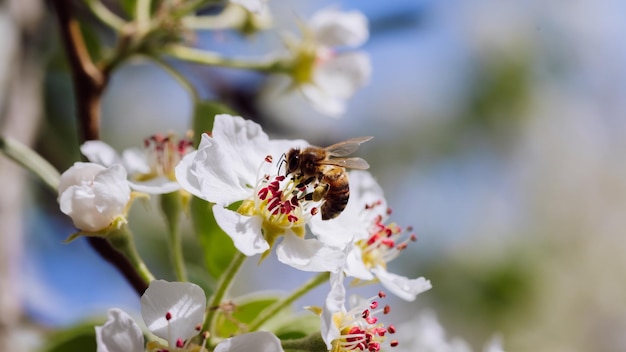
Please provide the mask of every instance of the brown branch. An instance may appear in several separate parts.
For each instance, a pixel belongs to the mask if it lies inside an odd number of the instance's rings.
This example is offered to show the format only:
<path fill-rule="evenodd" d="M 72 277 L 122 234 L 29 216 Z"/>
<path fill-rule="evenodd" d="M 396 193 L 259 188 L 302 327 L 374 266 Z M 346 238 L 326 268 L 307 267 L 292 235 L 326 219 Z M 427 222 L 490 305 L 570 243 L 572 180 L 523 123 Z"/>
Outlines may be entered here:
<path fill-rule="evenodd" d="M 69 63 L 75 91 L 77 115 L 82 141 L 100 139 L 100 109 L 102 94 L 108 82 L 108 75 L 101 71 L 93 62 L 87 50 L 78 22 L 72 15 L 72 0 L 53 0 L 52 3 L 56 11 L 59 23 L 61 36 Z M 92 248 L 107 261 L 116 267 L 133 287 L 139 295 L 143 294 L 148 283 L 144 282 L 125 256 L 113 248 L 107 240 L 89 236 L 88 241 Z"/>

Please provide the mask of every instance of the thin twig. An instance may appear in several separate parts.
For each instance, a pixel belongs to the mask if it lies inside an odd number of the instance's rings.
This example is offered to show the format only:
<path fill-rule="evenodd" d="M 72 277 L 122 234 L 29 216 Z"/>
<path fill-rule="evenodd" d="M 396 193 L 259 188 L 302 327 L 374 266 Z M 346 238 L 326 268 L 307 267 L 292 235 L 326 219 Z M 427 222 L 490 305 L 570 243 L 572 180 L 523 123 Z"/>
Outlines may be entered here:
<path fill-rule="evenodd" d="M 73 78 L 77 112 L 82 141 L 100 139 L 100 109 L 102 94 L 108 81 L 108 74 L 103 73 L 94 63 L 88 53 L 78 22 L 72 15 L 72 0 L 56 0 L 51 2 L 56 10 L 60 28 L 60 32 L 70 66 L 71 74 Z M 143 294 L 148 284 L 141 277 L 126 257 L 112 247 L 110 243 L 104 239 L 95 237 L 89 237 L 88 241 L 92 248 L 104 259 L 116 267 L 125 277 L 139 295 Z"/>

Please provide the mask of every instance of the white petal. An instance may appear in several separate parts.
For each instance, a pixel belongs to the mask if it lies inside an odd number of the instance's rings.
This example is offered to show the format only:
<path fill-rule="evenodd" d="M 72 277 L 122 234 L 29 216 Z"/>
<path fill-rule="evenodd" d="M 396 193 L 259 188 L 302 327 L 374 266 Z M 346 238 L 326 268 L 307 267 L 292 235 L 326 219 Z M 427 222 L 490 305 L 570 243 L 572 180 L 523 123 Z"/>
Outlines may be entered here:
<path fill-rule="evenodd" d="M 221 114 L 215 117 L 214 127 L 212 131 L 212 137 L 204 134 L 198 150 L 193 156 L 193 160 L 178 165 L 176 172 L 177 178 L 183 187 L 192 186 L 200 188 L 197 190 L 193 188 L 188 191 L 204 199 L 224 206 L 249 197 L 256 181 L 258 169 L 263 163 L 269 151 L 269 139 L 258 124 L 240 117 Z M 188 170 L 179 170 L 179 167 L 186 167 Z"/>
<path fill-rule="evenodd" d="M 103 326 L 95 326 L 97 346 L 97 352 L 140 352 L 144 350 L 144 340 L 143 335 L 140 329 L 130 316 L 122 310 L 114 308 L 108 311 L 108 319 Z"/>
<path fill-rule="evenodd" d="M 87 141 L 81 145 L 80 149 L 82 154 L 90 161 L 104 166 L 109 166 L 115 163 L 120 163 L 120 158 L 115 150 L 105 142 L 98 140 L 90 140 L 92 141 Z"/>
<path fill-rule="evenodd" d="M 347 12 L 341 11 L 335 8 L 326 8 L 315 13 L 309 21 L 309 25 L 314 32 L 317 40 L 323 45 L 331 47 L 340 46 L 348 46 L 355 47 L 364 43 L 369 38 L 368 23 L 367 17 L 362 13 L 358 11 L 351 11 Z"/>
<path fill-rule="evenodd" d="M 197 151 L 193 151 L 184 156 L 175 168 L 175 176 L 177 181 L 181 187 L 183 189 L 197 197 L 205 199 L 200 190 L 200 184 L 198 179 L 192 171 L 191 169 L 197 153 Z"/>
<path fill-rule="evenodd" d="M 164 194 L 173 192 L 179 190 L 181 187 L 179 183 L 175 181 L 172 181 L 166 177 L 161 176 L 161 177 L 154 178 L 146 181 L 145 182 L 129 181 L 129 184 L 132 189 L 136 191 L 151 194 Z"/>
<path fill-rule="evenodd" d="M 129 174 L 133 175 L 138 173 L 143 174 L 147 174 L 151 172 L 151 168 L 146 158 L 146 154 L 144 150 L 137 148 L 131 148 L 123 151 L 121 159 L 123 164 L 126 168 Z"/>
<path fill-rule="evenodd" d="M 355 236 L 367 232 L 366 224 L 362 222 L 358 216 L 351 216 L 344 211 L 336 218 L 329 220 L 322 220 L 320 216 L 313 216 L 309 222 L 309 226 L 312 232 L 320 241 L 329 246 L 341 249 L 343 249 L 350 244 Z"/>
<path fill-rule="evenodd" d="M 245 334 L 224 340 L 217 345 L 214 352 L 248 352 L 252 351 L 259 352 L 282 352 L 283 350 L 279 339 L 273 333 L 262 331 Z"/>
<path fill-rule="evenodd" d="M 344 269 L 345 275 L 363 280 L 374 280 L 374 275 L 370 271 L 365 265 L 362 258 L 362 252 L 360 248 L 354 246 L 348 253 L 346 257 L 346 263 Z"/>
<path fill-rule="evenodd" d="M 340 332 L 333 319 L 334 314 L 345 312 L 344 302 L 345 300 L 345 288 L 343 285 L 343 281 L 344 277 L 342 272 L 330 273 L 330 282 L 331 288 L 329 293 L 326 298 L 321 317 L 321 324 L 320 331 L 323 339 L 326 343 L 328 350 L 330 350 L 332 341 L 340 336 Z"/>
<path fill-rule="evenodd" d="M 263 253 L 270 248 L 268 243 L 262 235 L 262 218 L 255 216 L 245 216 L 216 204 L 212 208 L 216 221 L 222 230 L 231 237 L 236 248 L 246 256 L 250 256 Z"/>
<path fill-rule="evenodd" d="M 371 63 L 368 55 L 363 52 L 349 52 L 339 54 L 328 60 L 324 61 L 316 67 L 314 74 L 314 81 L 316 85 L 328 95 L 336 98 L 345 100 L 353 96 L 356 91 L 368 83 L 371 73 Z"/>
<path fill-rule="evenodd" d="M 206 306 L 206 297 L 204 291 L 197 285 L 185 282 L 169 282 L 162 280 L 156 280 L 151 282 L 148 288 L 141 298 L 141 310 L 144 321 L 148 327 L 155 335 L 168 340 L 170 346 L 175 346 L 178 338 L 184 341 L 198 334 L 196 326 L 203 323 Z M 168 323 L 166 319 L 166 313 L 170 313 L 171 317 Z"/>
<path fill-rule="evenodd" d="M 122 214 L 130 198 L 131 189 L 128 183 L 126 170 L 119 164 L 115 164 L 95 176 L 93 183 L 94 193 L 96 194 L 95 203 L 96 207 L 102 211 L 104 215 L 108 215 L 111 217 Z"/>
<path fill-rule="evenodd" d="M 60 176 L 58 191 L 59 197 L 68 187 L 76 185 L 81 185 L 85 183 L 91 183 L 97 174 L 107 168 L 99 164 L 94 163 L 76 162 L 67 170 Z"/>
<path fill-rule="evenodd" d="M 331 117 L 338 117 L 344 114 L 346 110 L 346 103 L 344 99 L 331 95 L 319 87 L 313 84 L 306 84 L 299 87 L 302 94 L 309 102 L 312 106 L 314 108 L 321 113 Z"/>
<path fill-rule="evenodd" d="M 276 251 L 277 257 L 279 261 L 300 270 L 318 272 L 334 272 L 338 270 L 342 267 L 345 261 L 345 254 L 340 250 L 326 246 L 321 242 L 315 239 L 303 239 L 291 234 L 287 234 L 281 243 L 277 246 Z"/>
<path fill-rule="evenodd" d="M 415 279 L 411 279 L 388 272 L 381 267 L 372 268 L 372 271 L 380 281 L 385 288 L 400 298 L 409 301 L 414 301 L 417 295 L 432 288 L 431 282 L 423 277 Z"/>

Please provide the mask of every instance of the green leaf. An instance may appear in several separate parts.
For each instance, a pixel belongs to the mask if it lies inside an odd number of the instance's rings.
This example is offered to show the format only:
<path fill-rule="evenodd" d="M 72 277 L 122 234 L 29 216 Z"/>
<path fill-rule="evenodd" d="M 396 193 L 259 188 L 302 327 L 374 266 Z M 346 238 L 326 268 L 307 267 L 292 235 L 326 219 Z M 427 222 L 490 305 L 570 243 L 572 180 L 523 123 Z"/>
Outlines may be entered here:
<path fill-rule="evenodd" d="M 219 306 L 220 311 L 217 316 L 216 325 L 216 330 L 219 336 L 228 337 L 245 330 L 246 325 L 250 323 L 265 309 L 280 299 L 278 296 L 266 294 L 262 296 L 255 294 L 255 295 L 237 299 L 234 303 L 230 311 Z M 216 309 L 216 307 L 210 307 L 210 309 Z"/>
<path fill-rule="evenodd" d="M 193 226 L 197 235 L 204 252 L 204 258 L 206 267 L 210 275 L 215 279 L 219 279 L 230 263 L 236 251 L 231 238 L 220 229 L 216 222 L 211 208 L 212 204 L 193 196 L 190 202 L 190 208 Z"/>
<path fill-rule="evenodd" d="M 95 326 L 102 323 L 86 322 L 86 323 L 76 326 L 68 330 L 65 330 L 53 333 L 49 338 L 46 344 L 45 352 L 55 352 L 78 351 L 96 351 L 96 343 Z"/>
<path fill-rule="evenodd" d="M 283 340 L 303 338 L 311 334 L 313 332 L 320 331 L 320 317 L 310 312 L 311 313 L 296 316 L 291 319 L 281 320 L 279 325 L 274 328 L 269 328 L 275 333 L 279 339 Z"/>
<path fill-rule="evenodd" d="M 193 122 L 194 142 L 196 146 L 200 143 L 202 133 L 208 132 L 212 130 L 215 115 L 220 114 L 227 114 L 236 115 L 236 113 L 228 106 L 222 103 L 211 101 L 197 101 L 195 106 Z"/>

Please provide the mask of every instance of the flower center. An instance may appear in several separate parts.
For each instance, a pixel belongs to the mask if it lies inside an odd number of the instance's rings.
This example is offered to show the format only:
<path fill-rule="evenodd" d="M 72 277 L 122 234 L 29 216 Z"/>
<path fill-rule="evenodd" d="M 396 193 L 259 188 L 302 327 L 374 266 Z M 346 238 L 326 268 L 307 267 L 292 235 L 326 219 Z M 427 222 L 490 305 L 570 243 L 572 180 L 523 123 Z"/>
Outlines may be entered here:
<path fill-rule="evenodd" d="M 377 298 L 383 298 L 387 295 L 381 290 L 378 295 L 370 298 L 346 312 L 335 313 L 334 320 L 341 334 L 337 339 L 333 340 L 332 345 L 333 345 L 332 352 L 362 351 L 377 352 L 381 350 L 381 344 L 385 341 L 387 333 L 393 334 L 396 330 L 392 324 L 385 329 L 384 324 L 380 323 L 375 315 L 381 312 L 386 315 L 390 312 L 390 307 L 387 305 L 380 309 Z M 390 345 L 395 348 L 397 341 L 393 340 Z"/>
<path fill-rule="evenodd" d="M 417 240 L 416 234 L 411 232 L 413 227 L 403 228 L 394 223 L 384 224 L 383 215 L 378 215 L 370 228 L 370 235 L 367 239 L 363 239 L 356 242 L 356 245 L 361 249 L 363 262 L 367 268 L 373 268 L 379 266 L 386 268 L 386 264 L 397 257 L 402 251 L 406 249 L 409 243 Z M 366 205 L 366 209 L 371 209 L 375 207 L 380 206 L 383 202 L 377 202 L 370 205 Z M 391 215 L 391 209 L 387 209 L 387 215 Z"/>
<path fill-rule="evenodd" d="M 175 180 L 174 170 L 181 159 L 188 153 L 193 150 L 193 143 L 189 135 L 181 139 L 173 133 L 166 135 L 156 134 L 144 139 L 144 150 L 147 162 L 150 168 L 150 172 L 137 177 L 139 181 L 143 181 L 158 177 L 165 177 L 171 180 Z"/>
<path fill-rule="evenodd" d="M 317 213 L 317 202 L 305 198 L 311 192 L 311 185 L 299 183 L 293 178 L 277 174 L 264 174 L 259 178 L 254 188 L 254 193 L 251 199 L 245 201 L 238 210 L 241 214 L 250 216 L 254 215 L 259 216 L 263 219 L 263 229 L 264 235 L 270 244 L 275 236 L 281 235 L 289 229 L 302 238 L 306 232 L 304 226 L 311 216 Z M 272 163 L 272 157 L 268 155 L 265 159 L 262 167 Z"/>

